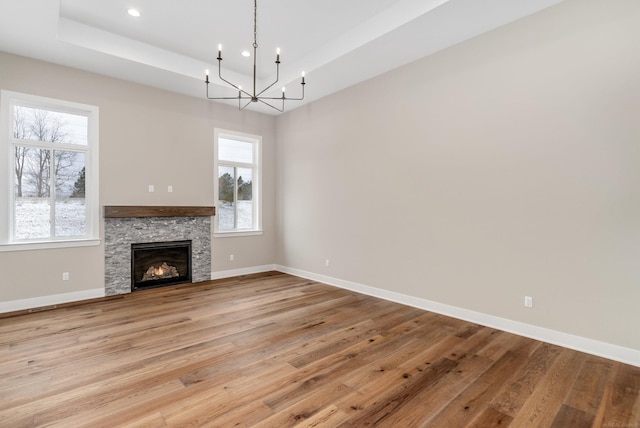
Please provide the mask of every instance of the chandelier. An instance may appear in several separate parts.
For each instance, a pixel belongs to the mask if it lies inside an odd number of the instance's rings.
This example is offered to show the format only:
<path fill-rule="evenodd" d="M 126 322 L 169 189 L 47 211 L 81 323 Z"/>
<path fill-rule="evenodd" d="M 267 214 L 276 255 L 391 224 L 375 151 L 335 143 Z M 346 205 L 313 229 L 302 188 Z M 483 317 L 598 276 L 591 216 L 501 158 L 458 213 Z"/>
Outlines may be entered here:
<path fill-rule="evenodd" d="M 220 80 L 238 90 L 238 95 L 231 97 L 213 97 L 209 96 L 209 70 L 206 71 L 206 76 L 205 80 L 206 86 L 206 98 L 212 100 L 238 100 L 238 106 L 239 110 L 243 110 L 252 103 L 262 103 L 283 113 L 285 106 L 285 101 L 294 100 L 299 101 L 304 99 L 305 73 L 302 71 L 301 83 L 302 93 L 301 97 L 297 98 L 287 97 L 285 93 L 285 87 L 282 88 L 282 95 L 279 97 L 269 97 L 262 95 L 279 81 L 280 51 L 279 47 L 276 51 L 276 77 L 275 81 L 257 93 L 257 69 L 256 64 L 258 43 L 257 42 L 257 0 L 254 0 L 254 31 L 253 54 L 253 88 L 252 92 L 242 89 L 242 86 L 234 84 L 223 78 L 221 73 L 222 49 L 221 45 L 218 46 L 218 73 Z M 280 104 L 276 101 L 281 101 L 281 107 L 273 104 Z M 247 101 L 243 106 L 243 100 Z"/>

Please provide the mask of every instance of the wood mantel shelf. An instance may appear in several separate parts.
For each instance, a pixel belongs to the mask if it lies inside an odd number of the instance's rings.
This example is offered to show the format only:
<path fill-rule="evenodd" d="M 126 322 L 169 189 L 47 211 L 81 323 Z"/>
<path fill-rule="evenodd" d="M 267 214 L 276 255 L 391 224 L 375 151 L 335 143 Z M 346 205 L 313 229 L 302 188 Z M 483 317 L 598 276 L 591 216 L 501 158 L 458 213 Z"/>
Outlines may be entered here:
<path fill-rule="evenodd" d="M 188 217 L 211 216 L 215 216 L 215 207 L 211 206 L 104 206 L 104 218 L 127 218 L 150 217 Z"/>

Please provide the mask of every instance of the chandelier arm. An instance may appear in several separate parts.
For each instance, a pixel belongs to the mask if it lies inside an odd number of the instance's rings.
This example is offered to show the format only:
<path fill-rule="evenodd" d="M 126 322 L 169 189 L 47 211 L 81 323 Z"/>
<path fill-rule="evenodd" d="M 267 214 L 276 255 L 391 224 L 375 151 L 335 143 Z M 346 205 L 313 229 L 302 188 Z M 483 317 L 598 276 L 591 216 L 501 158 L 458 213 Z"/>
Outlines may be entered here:
<path fill-rule="evenodd" d="M 300 101 L 304 99 L 303 97 L 299 98 L 284 97 L 261 97 L 258 99 L 263 100 L 261 99 L 270 100 L 276 100 L 295 101 Z"/>
<path fill-rule="evenodd" d="M 210 100 L 228 100 L 245 99 L 249 99 L 251 98 L 245 97 L 240 98 L 238 97 L 206 97 Z"/>
<path fill-rule="evenodd" d="M 246 97 L 244 96 L 240 97 L 236 96 L 232 97 L 211 97 L 207 95 L 207 99 L 212 100 L 228 100 L 243 99 L 247 99 L 251 100 L 251 97 Z"/>
<path fill-rule="evenodd" d="M 253 102 L 251 98 L 245 105 L 241 107 L 240 103 L 240 99 L 239 102 L 238 106 L 240 111 L 244 110 L 245 109 Z M 243 98 L 246 99 L 248 98 Z"/>
<path fill-rule="evenodd" d="M 241 97 L 244 98 L 251 98 L 251 94 L 246 91 L 242 89 L 238 86 L 223 78 L 221 74 L 221 59 L 218 60 L 219 64 L 219 78 L 224 82 L 228 84 L 239 91 L 247 95 L 247 97 Z"/>
<path fill-rule="evenodd" d="M 207 81 L 206 90 L 206 98 L 210 100 L 223 100 L 242 99 L 250 99 L 250 97 L 240 97 L 236 96 L 232 97 L 213 97 L 209 96 L 209 84 Z"/>
<path fill-rule="evenodd" d="M 288 100 L 300 101 L 304 99 L 305 93 L 304 88 L 305 90 L 305 84 L 304 82 L 301 84 L 302 88 L 302 94 L 300 98 L 285 98 Z"/>
<path fill-rule="evenodd" d="M 256 96 L 258 97 L 275 85 L 279 80 L 279 61 L 276 61 L 276 66 L 277 64 L 276 71 L 276 80 L 271 84 L 265 88 L 259 93 Z"/>
<path fill-rule="evenodd" d="M 265 98 L 258 98 L 258 101 L 278 111 L 283 112 L 284 110 L 284 101 L 282 109 L 275 106 L 265 101 L 264 102 Z M 266 98 L 269 99 L 283 99 L 281 98 Z"/>
<path fill-rule="evenodd" d="M 250 94 L 244 90 L 230 82 L 222 77 L 221 72 L 221 62 L 222 58 L 218 57 L 219 67 L 219 78 L 224 82 L 228 84 L 236 89 L 241 93 L 245 94 L 246 96 L 222 97 L 213 97 L 209 96 L 209 84 L 208 76 L 207 74 L 205 82 L 206 84 L 206 98 L 210 100 L 215 100 L 246 99 L 252 99 L 251 94 Z"/>
<path fill-rule="evenodd" d="M 299 101 L 304 99 L 304 84 L 302 84 L 302 96 L 299 98 L 293 98 L 284 96 L 278 97 L 261 97 L 260 99 L 279 100 L 284 100 Z"/>

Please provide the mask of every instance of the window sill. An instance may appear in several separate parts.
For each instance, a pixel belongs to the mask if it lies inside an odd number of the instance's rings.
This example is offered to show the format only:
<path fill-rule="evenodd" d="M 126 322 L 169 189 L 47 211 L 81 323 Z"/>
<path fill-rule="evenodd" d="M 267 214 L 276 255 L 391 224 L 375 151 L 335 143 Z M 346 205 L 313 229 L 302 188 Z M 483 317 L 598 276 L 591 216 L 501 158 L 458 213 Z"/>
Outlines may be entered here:
<path fill-rule="evenodd" d="M 260 230 L 253 230 L 251 231 L 240 231 L 218 232 L 214 232 L 213 236 L 215 237 L 213 238 L 230 238 L 234 237 L 255 236 L 262 235 L 264 231 Z"/>
<path fill-rule="evenodd" d="M 96 246 L 101 244 L 100 239 L 79 239 L 81 240 L 58 241 L 36 242 L 15 243 L 5 244 L 0 244 L 0 252 L 22 251 L 67 248 L 79 247 Z"/>

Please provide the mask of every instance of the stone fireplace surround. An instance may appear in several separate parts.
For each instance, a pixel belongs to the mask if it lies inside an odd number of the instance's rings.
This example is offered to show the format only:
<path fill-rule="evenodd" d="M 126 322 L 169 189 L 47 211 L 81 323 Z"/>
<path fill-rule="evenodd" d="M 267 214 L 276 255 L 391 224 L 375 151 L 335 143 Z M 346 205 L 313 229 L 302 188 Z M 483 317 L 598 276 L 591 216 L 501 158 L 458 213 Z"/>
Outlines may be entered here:
<path fill-rule="evenodd" d="M 211 218 L 215 213 L 214 207 L 164 207 L 142 206 L 104 206 L 105 227 L 105 296 L 131 293 L 131 243 L 139 243 L 192 240 L 192 282 L 211 280 Z"/>

